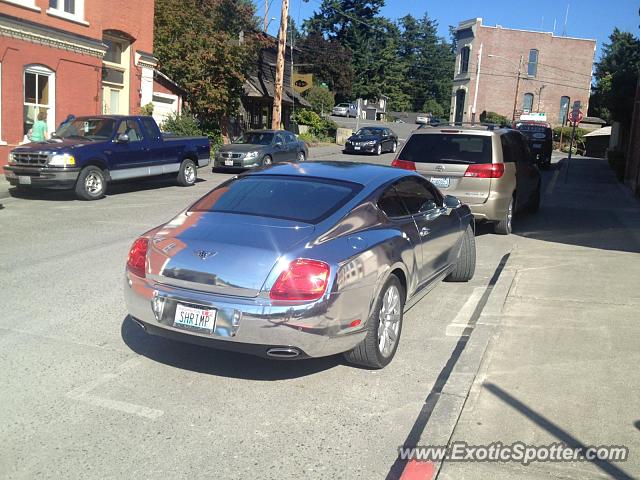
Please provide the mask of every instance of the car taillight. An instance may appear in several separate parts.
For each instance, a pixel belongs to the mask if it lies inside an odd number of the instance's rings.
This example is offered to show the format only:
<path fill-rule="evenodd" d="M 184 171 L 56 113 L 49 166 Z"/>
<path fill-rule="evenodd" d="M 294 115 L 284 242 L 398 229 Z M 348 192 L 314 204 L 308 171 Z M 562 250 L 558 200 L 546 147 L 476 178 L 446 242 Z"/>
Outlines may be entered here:
<path fill-rule="evenodd" d="M 416 170 L 415 163 L 411 161 L 409 161 L 398 159 L 394 159 L 391 165 L 392 167 L 415 171 Z"/>
<path fill-rule="evenodd" d="M 127 261 L 127 266 L 130 272 L 140 277 L 145 277 L 145 268 L 148 245 L 148 239 L 143 237 L 137 239 L 133 244 L 130 250 Z"/>
<path fill-rule="evenodd" d="M 330 268 L 328 264 L 320 261 L 305 259 L 298 259 L 291 262 L 286 270 L 282 272 L 271 289 L 270 294 L 271 300 L 308 301 L 313 301 L 321 298 L 324 294 L 328 283 Z"/>
<path fill-rule="evenodd" d="M 496 164 L 478 164 L 470 165 L 467 169 L 464 175 L 465 177 L 484 178 L 500 178 L 504 173 L 504 164 L 500 163 Z"/>

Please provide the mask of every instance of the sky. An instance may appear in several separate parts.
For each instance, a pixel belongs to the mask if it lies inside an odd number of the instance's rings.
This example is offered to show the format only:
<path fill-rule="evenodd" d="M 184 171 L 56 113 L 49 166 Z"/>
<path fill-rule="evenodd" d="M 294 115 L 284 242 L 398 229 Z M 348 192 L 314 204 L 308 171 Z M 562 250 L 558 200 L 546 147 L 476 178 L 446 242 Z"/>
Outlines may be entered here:
<path fill-rule="evenodd" d="M 423 0 L 387 0 L 382 15 L 395 20 L 409 13 L 419 18 L 426 13 L 439 23 L 439 31 L 442 36 L 448 37 L 448 26 L 457 25 L 460 21 L 478 17 L 483 18 L 483 24 L 491 26 L 500 25 L 506 28 L 511 28 L 551 32 L 556 21 L 555 35 L 563 35 L 567 5 L 570 5 L 566 31 L 567 36 L 597 40 L 598 49 L 595 57 L 599 60 L 602 44 L 608 42 L 608 38 L 615 27 L 639 36 L 640 16 L 639 17 L 640 1 L 634 0 L 536 0 L 532 1 L 516 0 L 458 0 L 454 2 Z M 290 15 L 299 25 L 319 8 L 322 0 L 290 0 Z M 277 35 L 280 17 L 281 0 L 269 0 L 271 4 L 269 17 L 276 17 L 269 25 L 269 34 Z M 264 0 L 253 0 L 258 7 L 257 13 L 260 17 L 264 17 Z"/>

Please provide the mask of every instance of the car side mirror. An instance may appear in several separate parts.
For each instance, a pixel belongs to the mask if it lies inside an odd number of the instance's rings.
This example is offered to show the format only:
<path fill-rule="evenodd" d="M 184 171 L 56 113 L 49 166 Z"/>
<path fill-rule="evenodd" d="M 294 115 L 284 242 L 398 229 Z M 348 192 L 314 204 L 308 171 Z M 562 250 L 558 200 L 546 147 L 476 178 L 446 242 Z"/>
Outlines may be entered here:
<path fill-rule="evenodd" d="M 446 195 L 444 198 L 444 206 L 449 209 L 454 209 L 459 208 L 462 204 L 460 200 L 456 197 L 452 195 Z"/>
<path fill-rule="evenodd" d="M 119 134 L 116 139 L 116 143 L 128 143 L 129 141 L 130 140 L 128 135 L 124 133 L 120 134 Z"/>

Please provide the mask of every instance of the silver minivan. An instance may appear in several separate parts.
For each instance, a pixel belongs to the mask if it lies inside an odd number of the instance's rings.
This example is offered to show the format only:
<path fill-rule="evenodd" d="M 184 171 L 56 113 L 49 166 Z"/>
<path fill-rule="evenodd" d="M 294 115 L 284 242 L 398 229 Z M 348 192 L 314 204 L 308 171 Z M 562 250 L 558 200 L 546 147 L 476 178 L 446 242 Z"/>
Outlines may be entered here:
<path fill-rule="evenodd" d="M 495 232 L 501 234 L 511 234 L 513 214 L 524 211 L 537 212 L 540 203 L 541 177 L 525 136 L 514 129 L 477 126 L 447 126 L 449 127 L 422 128 L 413 132 L 393 162 L 391 166 L 418 171 L 445 194 L 452 195 L 470 207 L 476 220 L 485 220 L 495 223 Z"/>

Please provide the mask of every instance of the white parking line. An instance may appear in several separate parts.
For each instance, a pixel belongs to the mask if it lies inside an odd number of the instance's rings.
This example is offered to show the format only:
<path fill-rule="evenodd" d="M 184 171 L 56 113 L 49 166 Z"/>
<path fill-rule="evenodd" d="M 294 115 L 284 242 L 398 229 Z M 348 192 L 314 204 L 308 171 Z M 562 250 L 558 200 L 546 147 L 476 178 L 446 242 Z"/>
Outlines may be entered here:
<path fill-rule="evenodd" d="M 445 332 L 446 336 L 459 337 L 463 335 L 469 335 L 469 332 L 465 332 L 465 330 L 468 326 L 469 321 L 473 314 L 486 288 L 487 287 L 475 287 L 473 291 L 452 322 L 447 327 Z"/>
<path fill-rule="evenodd" d="M 116 373 L 111 373 L 105 374 L 90 382 L 84 385 L 78 387 L 65 394 L 68 398 L 109 409 L 139 416 L 150 419 L 156 419 L 165 414 L 163 410 L 154 409 L 131 403 L 122 401 L 109 399 L 89 393 L 99 387 L 118 377 L 124 373 L 139 366 L 140 360 L 136 357 L 125 362 L 119 366 Z"/>

